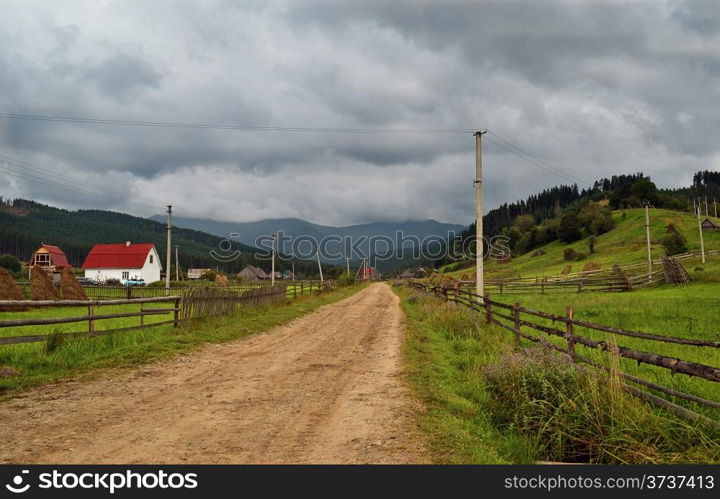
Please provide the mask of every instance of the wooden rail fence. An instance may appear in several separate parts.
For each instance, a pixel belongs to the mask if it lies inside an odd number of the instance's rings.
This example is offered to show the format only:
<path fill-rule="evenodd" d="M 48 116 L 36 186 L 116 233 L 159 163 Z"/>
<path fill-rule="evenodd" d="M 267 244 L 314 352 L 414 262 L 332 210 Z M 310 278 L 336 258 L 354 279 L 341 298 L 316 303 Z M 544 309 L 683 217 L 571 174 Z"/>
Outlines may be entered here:
<path fill-rule="evenodd" d="M 605 366 L 576 352 L 578 346 L 610 353 L 617 356 L 668 370 L 672 375 L 679 374 L 700 378 L 715 383 L 720 382 L 720 368 L 617 345 L 613 343 L 583 336 L 577 332 L 579 328 L 646 340 L 704 348 L 720 348 L 720 341 L 715 341 L 675 337 L 621 329 L 574 318 L 572 307 L 567 307 L 566 316 L 524 308 L 519 302 L 512 305 L 492 300 L 489 293 L 482 297 L 463 289 L 440 286 L 416 281 L 408 281 L 411 288 L 430 293 L 484 314 L 487 323 L 497 325 L 513 333 L 516 342 L 523 338 L 569 355 L 575 362 L 584 363 L 600 369 L 609 370 Z M 720 428 L 720 424 L 712 419 L 673 402 L 624 383 L 623 388 L 631 394 L 684 418 Z M 720 410 L 720 403 L 666 387 L 624 372 L 619 372 L 620 377 L 629 382 L 675 397 Z M 564 340 L 562 346 L 528 333 L 527 328 Z M 541 324 L 526 317 L 545 319 L 566 325 L 563 329 Z"/>
<path fill-rule="evenodd" d="M 547 293 L 603 291 L 627 291 L 666 282 L 668 278 L 665 268 L 667 256 L 653 260 L 653 272 L 647 273 L 647 262 L 628 264 L 616 264 L 609 268 L 546 276 L 494 278 L 486 279 L 485 287 L 497 292 L 522 293 L 532 292 Z M 700 251 L 676 255 L 671 258 L 678 262 L 700 258 Z M 458 285 L 462 288 L 471 288 L 475 286 L 474 281 L 459 281 Z M 720 250 L 705 250 L 706 256 L 719 255 Z"/>
<path fill-rule="evenodd" d="M 0 336 L 0 346 L 47 341 L 50 336 L 73 337 L 85 336 L 90 337 L 99 336 L 119 332 L 151 328 L 171 324 L 176 328 L 183 321 L 227 314 L 240 308 L 283 303 L 287 298 L 328 291 L 337 288 L 336 281 L 314 282 L 313 280 L 272 286 L 244 287 L 188 287 L 173 295 L 123 299 L 64 300 L 55 301 L 0 300 L 0 309 L 9 310 L 17 310 L 57 308 L 83 308 L 87 310 L 87 314 L 64 317 L 46 317 L 7 319 L 0 319 L 0 330 L 11 328 L 68 324 L 86 322 L 87 326 L 86 331 L 46 334 Z M 100 330 L 97 323 L 105 320 L 136 317 L 140 323 L 132 326 Z M 100 308 L 118 305 L 139 305 L 139 310 L 110 313 L 98 313 Z M 155 322 L 146 322 L 145 317 L 171 315 L 172 319 Z M 165 293 L 164 288 L 148 288 L 157 291 Z"/>

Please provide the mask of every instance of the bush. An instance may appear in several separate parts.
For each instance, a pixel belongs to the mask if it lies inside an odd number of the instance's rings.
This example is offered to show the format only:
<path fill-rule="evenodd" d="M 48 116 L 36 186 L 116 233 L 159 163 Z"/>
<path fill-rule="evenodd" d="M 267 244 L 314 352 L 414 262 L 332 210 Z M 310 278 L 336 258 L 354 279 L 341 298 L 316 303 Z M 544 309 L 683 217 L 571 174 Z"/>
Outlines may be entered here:
<path fill-rule="evenodd" d="M 566 248 L 563 253 L 564 260 L 569 261 L 576 261 L 583 260 L 587 256 L 585 253 L 579 252 L 571 248 Z"/>
<path fill-rule="evenodd" d="M 337 281 L 340 286 L 346 286 L 351 285 L 355 283 L 355 279 L 354 276 L 346 272 L 347 273 L 344 273 L 338 277 Z"/>
<path fill-rule="evenodd" d="M 219 273 L 214 270 L 209 270 L 207 271 L 202 273 L 200 279 L 205 280 L 212 282 L 216 282 L 216 281 L 218 274 Z"/>
<path fill-rule="evenodd" d="M 0 267 L 4 268 L 10 272 L 15 273 L 19 272 L 21 270 L 22 266 L 19 260 L 15 256 L 8 254 L 0 255 Z"/>
<path fill-rule="evenodd" d="M 673 228 L 671 231 L 669 226 L 668 229 L 668 234 L 660 241 L 664 249 L 665 249 L 666 255 L 671 256 L 687 252 L 687 243 L 685 237 Z"/>
<path fill-rule="evenodd" d="M 558 233 L 559 237 L 563 242 L 570 243 L 578 240 L 582 238 L 580 230 L 582 225 L 575 213 L 571 212 L 566 212 L 561 218 Z"/>

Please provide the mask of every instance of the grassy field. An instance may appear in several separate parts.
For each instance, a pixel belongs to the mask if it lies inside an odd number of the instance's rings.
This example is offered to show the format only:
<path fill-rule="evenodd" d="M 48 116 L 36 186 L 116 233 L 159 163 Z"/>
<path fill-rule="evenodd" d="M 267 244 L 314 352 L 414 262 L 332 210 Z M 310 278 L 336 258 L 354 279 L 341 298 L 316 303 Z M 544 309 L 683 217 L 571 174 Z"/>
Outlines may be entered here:
<path fill-rule="evenodd" d="M 442 463 L 526 463 L 541 460 L 574 460 L 588 462 L 623 463 L 720 462 L 719 434 L 711 430 L 697 428 L 628 396 L 600 377 L 596 379 L 581 370 L 573 379 L 590 379 L 573 392 L 560 382 L 559 390 L 541 368 L 524 377 L 512 378 L 500 395 L 493 391 L 484 370 L 496 364 L 495 372 L 516 373 L 518 366 L 532 365 L 532 354 L 514 366 L 506 360 L 529 346 L 529 341 L 516 348 L 512 342 L 512 335 L 496 326 L 487 326 L 476 313 L 403 288 L 396 288 L 408 318 L 407 357 L 412 385 L 429 409 L 421 417 L 421 427 L 428 434 L 434 461 Z M 508 422 L 498 416 L 504 412 L 522 417 L 519 421 Z M 525 397 L 522 406 L 508 406 L 508 400 Z M 528 397 L 534 385 L 541 385 L 540 396 Z M 540 366 L 553 367 L 557 362 L 543 360 Z M 584 450 L 578 454 L 578 441 Z"/>
<path fill-rule="evenodd" d="M 595 253 L 587 256 L 583 261 L 568 262 L 564 260 L 563 253 L 566 248 L 572 248 L 579 252 L 588 253 L 588 238 L 566 245 L 559 240 L 538 249 L 545 253 L 534 256 L 535 250 L 512 259 L 511 263 L 499 264 L 494 261 L 486 261 L 485 271 L 488 278 L 494 278 L 516 276 L 538 276 L 559 274 L 567 264 L 571 265 L 573 271 L 581 271 L 588 262 L 596 262 L 608 268 L 616 263 L 620 264 L 635 263 L 647 261 L 647 255 L 645 229 L 645 216 L 643 208 L 612 212 L 616 227 L 608 233 L 598 236 L 595 245 Z M 650 227 L 653 258 L 659 258 L 665 253 L 659 241 L 666 235 L 666 226 L 671 223 L 675 225 L 676 229 L 687 238 L 687 243 L 689 251 L 699 251 L 700 245 L 697 218 L 688 213 L 653 208 L 650 212 Z M 705 250 L 713 250 L 720 248 L 720 231 L 704 232 Z M 467 269 L 448 273 L 453 276 L 474 275 L 474 266 Z"/>
<path fill-rule="evenodd" d="M 124 367 L 146 362 L 191 350 L 205 343 L 215 343 L 232 340 L 263 331 L 306 314 L 318 307 L 344 298 L 358 291 L 363 286 L 352 286 L 325 293 L 309 295 L 290 301 L 283 305 L 248 308 L 228 316 L 194 321 L 175 328 L 170 325 L 138 331 L 123 332 L 94 338 L 77 338 L 66 340 L 17 345 L 0 346 L 0 367 L 9 367 L 18 371 L 19 375 L 0 378 L 0 392 L 11 393 L 13 390 L 78 375 L 91 375 L 96 368 Z M 20 333 L 16 331 L 11 334 L 34 334 L 46 332 L 84 330 L 86 323 L 80 323 L 75 325 L 47 326 L 33 326 Z M 112 319 L 114 327 L 138 324 L 138 318 L 125 319 Z M 34 317 L 38 316 L 37 311 L 13 312 L 12 316 L 28 315 Z M 59 309 L 42 311 L 53 316 L 58 316 Z M 72 315 L 79 312 L 66 309 L 63 313 Z M 165 316 L 157 316 L 153 320 L 162 321 Z M 0 317 L 7 318 L 9 313 L 0 313 Z M 121 309 L 133 306 L 123 305 Z M 1 334 L 8 335 L 7 329 Z"/>

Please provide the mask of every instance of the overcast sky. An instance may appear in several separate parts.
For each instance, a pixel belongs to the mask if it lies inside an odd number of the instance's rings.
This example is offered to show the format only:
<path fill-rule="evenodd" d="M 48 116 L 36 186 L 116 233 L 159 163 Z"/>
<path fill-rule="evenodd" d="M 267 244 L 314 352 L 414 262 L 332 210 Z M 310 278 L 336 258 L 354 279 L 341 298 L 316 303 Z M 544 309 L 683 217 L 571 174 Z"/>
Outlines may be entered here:
<path fill-rule="evenodd" d="M 367 0 L 237 1 L 120 0 L 0 1 L 0 112 L 110 119 L 294 127 L 385 128 L 485 128 L 567 174 L 560 177 L 515 156 L 488 139 L 485 144 L 486 209 L 575 178 L 588 184 L 602 176 L 644 170 L 661 186 L 687 185 L 697 169 L 720 169 L 720 5 L 716 0 L 492 1 Z M 111 126 L 0 119 L 0 155 L 28 163 L 9 167 L 0 159 L 0 195 L 35 199 L 62 207 L 115 209 L 143 216 L 161 212 L 171 202 L 179 215 L 241 221 L 294 216 L 320 223 L 341 224 L 429 218 L 467 224 L 474 218 L 474 140 L 471 134 L 326 134 Z"/>

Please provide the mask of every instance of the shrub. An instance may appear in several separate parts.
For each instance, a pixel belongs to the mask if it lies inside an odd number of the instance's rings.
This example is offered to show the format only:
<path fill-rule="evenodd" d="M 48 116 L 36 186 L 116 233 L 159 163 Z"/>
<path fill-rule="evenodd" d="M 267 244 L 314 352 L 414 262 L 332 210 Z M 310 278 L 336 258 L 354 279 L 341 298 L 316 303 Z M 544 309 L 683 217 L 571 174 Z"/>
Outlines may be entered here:
<path fill-rule="evenodd" d="M 0 268 L 4 268 L 9 271 L 15 273 L 19 272 L 22 267 L 19 260 L 15 256 L 8 254 L 0 255 Z"/>
<path fill-rule="evenodd" d="M 687 252 L 687 243 L 685 237 L 676 230 L 673 227 L 671 231 L 669 226 L 667 229 L 668 233 L 661 241 L 662 246 L 665 249 L 666 255 L 671 256 Z"/>
<path fill-rule="evenodd" d="M 588 239 L 588 250 L 590 254 L 594 254 L 595 252 L 596 237 L 595 235 L 591 235 Z"/>
<path fill-rule="evenodd" d="M 354 276 L 346 272 L 344 273 L 338 277 L 337 281 L 340 286 L 346 286 L 351 285 L 355 283 L 355 279 Z"/>
<path fill-rule="evenodd" d="M 576 261 L 583 260 L 587 256 L 585 253 L 579 252 L 571 248 L 566 248 L 563 253 L 564 260 L 569 261 Z"/>
<path fill-rule="evenodd" d="M 202 273 L 201 277 L 199 278 L 212 282 L 216 282 L 216 279 L 218 274 L 219 273 L 214 270 L 209 270 L 207 271 Z"/>
<path fill-rule="evenodd" d="M 559 237 L 563 242 L 570 243 L 581 239 L 581 234 L 580 230 L 582 225 L 575 213 L 571 212 L 566 212 L 561 218 L 558 233 Z"/>

